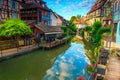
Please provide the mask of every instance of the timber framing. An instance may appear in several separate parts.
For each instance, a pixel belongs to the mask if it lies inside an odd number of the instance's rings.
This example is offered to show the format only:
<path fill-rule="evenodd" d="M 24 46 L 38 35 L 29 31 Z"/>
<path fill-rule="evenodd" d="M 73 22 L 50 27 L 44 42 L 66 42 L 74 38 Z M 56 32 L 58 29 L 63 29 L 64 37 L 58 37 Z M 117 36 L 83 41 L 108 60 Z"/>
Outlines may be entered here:
<path fill-rule="evenodd" d="M 19 0 L 1 0 L 0 11 L 0 20 L 5 20 L 9 18 L 13 18 L 13 16 L 15 13 L 18 18 L 20 13 L 19 7 L 19 3 L 17 1 Z M 15 6 L 10 4 L 12 4 L 12 1 L 15 2 L 16 5 Z M 17 5 L 17 9 L 16 7 Z M 13 9 L 13 7 L 14 7 L 14 8 Z"/>

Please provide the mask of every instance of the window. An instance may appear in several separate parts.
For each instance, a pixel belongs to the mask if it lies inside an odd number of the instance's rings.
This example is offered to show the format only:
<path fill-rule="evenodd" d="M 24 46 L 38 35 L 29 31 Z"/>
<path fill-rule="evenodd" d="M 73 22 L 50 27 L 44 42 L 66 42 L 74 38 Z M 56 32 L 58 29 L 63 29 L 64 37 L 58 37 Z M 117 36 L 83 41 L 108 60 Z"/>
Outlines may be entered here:
<path fill-rule="evenodd" d="M 12 9 L 17 9 L 18 7 L 18 3 L 12 0 L 11 0 L 10 4 Z"/>

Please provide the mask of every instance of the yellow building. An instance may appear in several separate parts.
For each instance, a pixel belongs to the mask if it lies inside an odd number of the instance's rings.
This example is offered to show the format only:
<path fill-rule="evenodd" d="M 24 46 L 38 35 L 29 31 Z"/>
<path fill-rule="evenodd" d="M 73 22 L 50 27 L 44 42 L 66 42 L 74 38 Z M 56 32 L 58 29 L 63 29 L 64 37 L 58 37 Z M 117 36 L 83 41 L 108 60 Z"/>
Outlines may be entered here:
<path fill-rule="evenodd" d="M 78 18 L 73 21 L 74 25 L 75 24 L 78 29 L 84 27 L 86 23 L 85 22 L 86 18 L 84 17 L 80 17 L 82 18 Z"/>
<path fill-rule="evenodd" d="M 91 26 L 92 24 L 93 26 L 94 22 L 99 21 L 103 22 L 110 13 L 111 15 L 112 7 L 112 0 L 98 0 L 93 6 L 89 12 L 87 14 L 86 19 L 86 23 Z"/>

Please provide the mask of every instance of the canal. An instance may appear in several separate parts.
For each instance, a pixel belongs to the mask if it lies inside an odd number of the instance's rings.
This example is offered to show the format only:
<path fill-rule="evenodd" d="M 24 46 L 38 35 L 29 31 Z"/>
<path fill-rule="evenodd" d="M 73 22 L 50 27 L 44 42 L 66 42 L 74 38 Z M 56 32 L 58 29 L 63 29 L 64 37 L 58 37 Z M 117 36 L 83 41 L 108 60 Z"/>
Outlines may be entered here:
<path fill-rule="evenodd" d="M 52 67 L 53 64 L 57 56 L 64 52 L 67 48 L 68 50 L 69 44 L 65 44 L 65 45 L 60 46 L 51 50 L 40 50 L 34 51 L 30 53 L 16 57 L 2 62 L 0 62 L 0 80 L 42 80 L 43 76 L 45 75 L 47 70 L 51 67 Z"/>
<path fill-rule="evenodd" d="M 0 62 L 0 80 L 76 80 L 76 78 L 82 76 L 86 77 L 86 80 L 88 80 L 89 77 L 86 70 L 86 67 L 90 62 L 88 58 L 85 54 L 85 50 L 83 46 L 80 44 L 75 42 L 70 44 L 69 43 L 58 47 L 51 50 L 41 50 L 34 51 L 30 53 L 13 58 L 5 61 Z"/>

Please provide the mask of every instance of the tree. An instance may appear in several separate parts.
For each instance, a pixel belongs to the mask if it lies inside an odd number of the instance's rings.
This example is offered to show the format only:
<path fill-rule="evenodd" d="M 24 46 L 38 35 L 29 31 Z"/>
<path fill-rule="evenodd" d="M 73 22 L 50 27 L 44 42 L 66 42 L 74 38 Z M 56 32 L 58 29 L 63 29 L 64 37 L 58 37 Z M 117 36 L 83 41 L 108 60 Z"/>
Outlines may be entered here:
<path fill-rule="evenodd" d="M 62 26 L 61 28 L 64 32 L 67 31 L 67 27 L 66 26 Z"/>
<path fill-rule="evenodd" d="M 100 43 L 102 39 L 102 34 L 105 33 L 110 33 L 111 31 L 111 29 L 110 28 L 106 28 L 102 27 L 102 23 L 100 21 L 96 21 L 93 25 L 92 27 L 88 26 L 87 25 L 84 29 L 84 31 L 86 31 L 91 35 L 88 35 L 92 38 L 92 42 L 93 42 L 97 45 L 95 46 L 100 46 Z"/>
<path fill-rule="evenodd" d="M 7 19 L 9 20 L 5 20 L 3 25 L 2 23 L 0 26 L 0 36 L 3 37 L 14 37 L 15 40 L 18 40 L 19 37 L 25 35 L 25 34 L 28 35 L 32 33 L 32 32 L 29 26 L 27 26 L 25 22 L 19 19 Z"/>
<path fill-rule="evenodd" d="M 72 31 L 73 32 L 77 32 L 77 29 L 75 25 L 72 21 L 69 21 L 69 27 Z"/>
<path fill-rule="evenodd" d="M 110 28 L 106 28 L 102 27 L 102 23 L 99 21 L 98 21 L 93 24 L 92 34 L 93 42 L 98 44 L 99 46 L 100 44 L 100 42 L 102 38 L 102 34 L 105 33 L 110 33 L 111 31 L 111 29 Z"/>
<path fill-rule="evenodd" d="M 81 15 L 77 15 L 77 18 L 81 18 L 82 16 Z"/>
<path fill-rule="evenodd" d="M 85 32 L 86 30 L 89 34 L 90 31 L 92 31 L 92 27 L 90 26 L 86 26 L 84 29 Z"/>
<path fill-rule="evenodd" d="M 70 20 L 72 22 L 78 18 L 76 16 L 72 16 Z"/>

